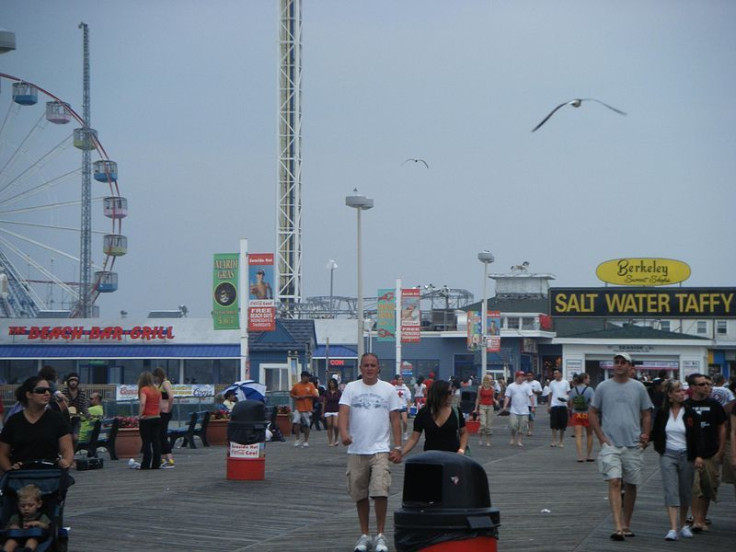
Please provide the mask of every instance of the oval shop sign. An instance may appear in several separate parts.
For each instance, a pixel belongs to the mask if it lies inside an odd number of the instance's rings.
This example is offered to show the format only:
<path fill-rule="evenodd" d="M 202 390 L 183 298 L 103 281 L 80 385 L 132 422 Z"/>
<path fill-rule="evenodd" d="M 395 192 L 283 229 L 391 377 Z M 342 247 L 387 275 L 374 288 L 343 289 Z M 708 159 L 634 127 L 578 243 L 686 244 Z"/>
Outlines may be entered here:
<path fill-rule="evenodd" d="M 689 265 L 681 261 L 658 258 L 622 258 L 606 261 L 598 265 L 596 272 L 597 277 L 604 282 L 617 285 L 642 286 L 659 286 L 679 283 L 689 279 L 691 272 Z"/>

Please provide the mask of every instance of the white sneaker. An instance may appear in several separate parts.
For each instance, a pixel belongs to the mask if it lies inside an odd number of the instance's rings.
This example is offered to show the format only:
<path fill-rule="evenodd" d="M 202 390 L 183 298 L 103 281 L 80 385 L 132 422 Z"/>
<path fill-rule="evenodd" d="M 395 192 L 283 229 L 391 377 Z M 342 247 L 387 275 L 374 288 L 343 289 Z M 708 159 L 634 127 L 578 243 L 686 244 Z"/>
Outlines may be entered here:
<path fill-rule="evenodd" d="M 686 525 L 681 528 L 680 532 L 680 536 L 684 538 L 693 538 L 693 533 L 690 527 L 691 526 Z"/>
<path fill-rule="evenodd" d="M 368 552 L 371 544 L 371 538 L 366 534 L 362 534 L 357 541 L 354 548 L 354 552 Z"/>
<path fill-rule="evenodd" d="M 141 468 L 141 464 L 138 462 L 136 462 L 132 457 L 130 460 L 129 458 L 128 467 L 131 469 L 139 469 Z"/>
<path fill-rule="evenodd" d="M 303 448 L 307 448 L 309 447 L 309 443 L 305 441 L 302 445 Z"/>
<path fill-rule="evenodd" d="M 300 447 L 302 443 L 300 439 L 296 441 L 293 446 L 296 447 Z"/>
<path fill-rule="evenodd" d="M 675 541 L 679 539 L 678 535 L 676 530 L 669 530 L 665 537 L 666 542 L 667 541 Z"/>
<path fill-rule="evenodd" d="M 384 534 L 377 534 L 373 542 L 374 552 L 388 552 L 388 548 Z"/>

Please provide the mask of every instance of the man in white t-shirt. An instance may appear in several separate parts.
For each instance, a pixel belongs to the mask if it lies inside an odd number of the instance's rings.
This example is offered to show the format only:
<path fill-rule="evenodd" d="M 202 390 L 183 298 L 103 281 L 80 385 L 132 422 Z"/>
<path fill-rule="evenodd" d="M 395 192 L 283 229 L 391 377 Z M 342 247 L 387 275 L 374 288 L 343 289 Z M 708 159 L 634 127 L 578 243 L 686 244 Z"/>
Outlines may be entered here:
<path fill-rule="evenodd" d="M 504 405 L 502 411 L 509 411 L 509 427 L 511 434 L 511 440 L 508 444 L 523 447 L 522 436 L 526 431 L 528 422 L 529 412 L 536 409 L 532 404 L 533 393 L 530 386 L 525 380 L 525 373 L 522 371 L 517 371 L 515 375 L 515 381 L 506 387 Z"/>
<path fill-rule="evenodd" d="M 534 378 L 534 374 L 529 370 L 526 374 L 526 383 L 531 387 L 533 395 L 532 398 L 532 404 L 529 409 L 528 428 L 526 435 L 530 438 L 533 434 L 534 428 L 534 423 L 536 408 L 538 405 L 538 397 L 540 397 L 542 393 L 542 387 L 539 381 Z"/>
<path fill-rule="evenodd" d="M 354 548 L 354 552 L 366 552 L 372 545 L 374 552 L 389 552 L 384 532 L 390 483 L 390 462 L 401 462 L 402 437 L 399 411 L 404 405 L 392 384 L 379 380 L 380 366 L 378 357 L 372 353 L 365 353 L 361 359 L 360 370 L 362 378 L 347 385 L 341 396 L 338 421 L 341 442 L 348 447 L 348 487 L 350 496 L 356 503 L 361 531 L 361 535 Z M 370 497 L 374 500 L 377 534 L 372 541 L 369 534 Z M 391 437 L 393 437 L 393 451 L 391 445 Z"/>
<path fill-rule="evenodd" d="M 568 381 L 562 378 L 562 372 L 556 368 L 553 372 L 554 379 L 549 383 L 550 391 L 550 396 L 548 404 L 548 411 L 550 415 L 550 427 L 552 431 L 552 438 L 551 447 L 564 447 L 564 436 L 568 421 L 568 401 L 570 390 L 571 389 Z M 559 431 L 559 441 L 557 437 Z"/>

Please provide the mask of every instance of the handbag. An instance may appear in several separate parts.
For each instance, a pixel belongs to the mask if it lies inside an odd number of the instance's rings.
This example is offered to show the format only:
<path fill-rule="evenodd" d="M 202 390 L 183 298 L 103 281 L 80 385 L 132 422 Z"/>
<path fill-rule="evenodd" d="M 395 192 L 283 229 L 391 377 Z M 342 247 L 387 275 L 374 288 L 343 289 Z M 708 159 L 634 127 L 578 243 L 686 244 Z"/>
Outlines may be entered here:
<path fill-rule="evenodd" d="M 456 419 L 456 422 L 458 426 L 458 440 L 459 438 L 459 417 L 460 415 L 456 406 L 455 405 L 452 409 Z M 470 457 L 472 456 L 471 452 L 470 445 L 471 444 L 467 443 L 465 448 L 465 452 L 464 455 Z"/>

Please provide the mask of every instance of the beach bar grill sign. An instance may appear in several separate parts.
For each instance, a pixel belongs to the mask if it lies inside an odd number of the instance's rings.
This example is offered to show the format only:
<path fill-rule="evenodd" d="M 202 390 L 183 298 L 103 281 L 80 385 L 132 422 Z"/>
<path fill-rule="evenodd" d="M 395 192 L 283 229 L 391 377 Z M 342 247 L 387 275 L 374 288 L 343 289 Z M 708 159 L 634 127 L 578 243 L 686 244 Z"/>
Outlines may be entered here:
<path fill-rule="evenodd" d="M 675 284 L 686 281 L 691 276 L 691 270 L 688 264 L 681 261 L 661 258 L 620 258 L 603 262 L 596 268 L 596 275 L 603 282 L 616 285 L 639 286 L 659 286 Z"/>

